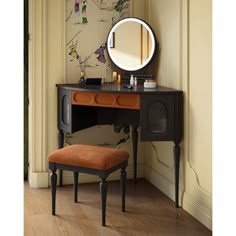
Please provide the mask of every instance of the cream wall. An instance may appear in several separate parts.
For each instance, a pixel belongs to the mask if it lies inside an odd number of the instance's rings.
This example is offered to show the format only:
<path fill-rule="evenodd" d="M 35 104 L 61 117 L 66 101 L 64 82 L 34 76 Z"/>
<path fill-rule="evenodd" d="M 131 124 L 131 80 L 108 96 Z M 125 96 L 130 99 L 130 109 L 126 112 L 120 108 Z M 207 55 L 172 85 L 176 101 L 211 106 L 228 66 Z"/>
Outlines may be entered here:
<path fill-rule="evenodd" d="M 152 64 L 152 73 L 157 79 L 157 83 L 161 85 L 178 89 L 182 89 L 181 84 L 182 83 L 181 68 L 182 64 L 181 59 L 181 12 L 179 0 L 150 0 L 147 11 L 148 18 L 147 19 L 156 34 L 160 48 L 158 53 Z M 167 195 L 174 200 L 174 174 L 173 151 L 173 142 L 150 142 L 145 144 L 145 177 Z M 183 191 L 183 159 L 181 154 L 180 173 L 180 190 L 179 195 L 181 200 Z"/>
<path fill-rule="evenodd" d="M 212 221 L 212 131 L 211 127 L 212 119 L 212 80 L 211 67 L 212 59 L 211 44 L 212 22 L 211 23 L 212 9 L 211 0 L 149 0 L 149 22 L 156 32 L 160 45 L 160 54 L 152 64 L 153 70 L 157 78 L 158 84 L 184 90 L 184 140 L 181 146 L 180 187 L 180 196 L 182 207 L 204 224 L 211 229 Z M 174 200 L 174 175 L 173 164 L 172 143 L 146 143 L 144 151 L 145 157 L 145 172 L 144 176 L 167 195 Z"/>
<path fill-rule="evenodd" d="M 211 192 L 212 176 L 211 164 L 212 160 L 211 145 L 212 140 L 211 133 L 211 15 L 211 0 L 152 0 L 146 1 L 136 0 L 131 2 L 131 15 L 146 19 L 153 28 L 160 43 L 160 52 L 153 62 L 152 71 L 157 78 L 158 84 L 184 90 L 184 106 L 184 130 L 184 140 L 181 147 L 180 187 L 181 205 L 185 209 L 209 228 L 211 227 L 212 196 Z M 47 154 L 57 149 L 56 104 L 56 91 L 55 84 L 65 82 L 65 30 L 64 26 L 65 12 L 65 0 L 30 0 L 31 15 L 30 36 L 30 48 L 29 121 L 29 182 L 32 187 L 47 187 L 49 183 L 47 163 Z M 139 177 L 143 176 L 156 186 L 168 196 L 174 200 L 174 181 L 173 156 L 172 149 L 174 145 L 170 142 L 153 142 L 151 143 L 139 143 L 138 166 Z M 68 174 L 65 182 L 72 183 L 72 178 Z M 94 181 L 84 175 L 83 181 Z M 132 161 L 128 170 L 132 177 Z M 124 148 L 131 149 L 131 143 L 127 143 Z"/>
<path fill-rule="evenodd" d="M 212 4 L 211 0 L 193 0 L 189 2 L 189 28 L 188 30 L 189 44 L 188 65 L 187 70 L 188 73 L 184 82 L 184 89 L 189 95 L 186 99 L 186 125 L 185 140 L 186 144 L 185 153 L 186 151 L 185 160 L 185 192 L 183 202 L 183 207 L 203 222 L 210 228 L 212 223 L 212 11 Z"/>

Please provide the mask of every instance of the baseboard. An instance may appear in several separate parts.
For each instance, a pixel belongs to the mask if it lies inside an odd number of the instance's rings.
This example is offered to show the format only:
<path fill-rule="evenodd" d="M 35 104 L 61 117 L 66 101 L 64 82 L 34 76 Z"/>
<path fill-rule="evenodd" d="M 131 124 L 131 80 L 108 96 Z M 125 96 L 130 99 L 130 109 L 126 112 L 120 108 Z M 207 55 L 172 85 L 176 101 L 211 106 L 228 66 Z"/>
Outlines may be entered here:
<path fill-rule="evenodd" d="M 30 187 L 35 188 L 46 188 L 50 185 L 48 183 L 49 173 L 47 172 L 32 172 L 32 171 L 29 167 L 28 169 L 28 180 Z"/>
<path fill-rule="evenodd" d="M 212 209 L 211 209 L 204 205 L 200 202 L 193 199 L 190 194 L 184 193 L 183 198 L 183 209 L 185 210 L 199 221 L 209 229 L 212 230 Z"/>
<path fill-rule="evenodd" d="M 199 201 L 195 201 L 191 196 L 182 190 L 180 188 L 179 193 L 179 200 L 180 198 L 179 205 L 195 218 L 209 229 L 212 230 L 212 222 L 211 209 L 204 205 L 200 202 Z M 160 175 L 157 171 L 146 165 L 144 167 L 144 174 L 145 178 L 162 192 L 167 196 L 174 201 L 175 197 L 175 188 L 174 183 L 171 182 L 167 179 Z"/>
<path fill-rule="evenodd" d="M 172 200 L 175 201 L 175 185 L 167 179 L 160 175 L 157 171 L 150 167 L 146 165 L 144 167 L 144 173 L 145 179 L 146 179 L 156 187 L 168 197 Z M 182 202 L 181 201 L 183 193 L 183 192 L 180 188 L 179 191 L 179 196 L 180 202 L 179 200 L 179 205 L 182 206 Z"/>

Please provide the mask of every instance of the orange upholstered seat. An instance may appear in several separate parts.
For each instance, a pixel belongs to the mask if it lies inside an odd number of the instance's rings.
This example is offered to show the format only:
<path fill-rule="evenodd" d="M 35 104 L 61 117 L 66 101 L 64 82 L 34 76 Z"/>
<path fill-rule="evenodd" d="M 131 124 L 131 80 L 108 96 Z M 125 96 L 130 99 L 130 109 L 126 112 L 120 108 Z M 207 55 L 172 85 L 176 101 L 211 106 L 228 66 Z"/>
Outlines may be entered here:
<path fill-rule="evenodd" d="M 107 170 L 111 168 L 124 161 L 128 160 L 129 156 L 128 152 L 112 148 L 103 147 L 87 145 L 75 144 L 76 145 L 71 145 L 58 150 L 49 155 L 48 160 L 50 162 L 58 163 L 67 165 L 76 166 L 94 169 L 103 170 Z"/>
<path fill-rule="evenodd" d="M 77 198 L 78 182 L 79 173 L 83 173 L 97 175 L 101 180 L 100 186 L 102 203 L 102 225 L 105 226 L 106 212 L 106 204 L 107 188 L 108 184 L 106 180 L 109 175 L 116 170 L 121 169 L 120 174 L 122 205 L 122 211 L 125 212 L 125 203 L 126 181 L 127 176 L 126 169 L 128 162 L 129 154 L 128 152 L 112 148 L 103 147 L 87 145 L 76 144 L 65 147 L 54 152 L 48 156 L 49 166 L 50 171 L 51 169 L 51 181 L 52 203 L 52 214 L 55 215 L 56 203 L 56 197 L 57 175 L 56 170 L 60 168 L 60 171 L 65 170 L 74 172 L 74 201 L 77 202 Z"/>

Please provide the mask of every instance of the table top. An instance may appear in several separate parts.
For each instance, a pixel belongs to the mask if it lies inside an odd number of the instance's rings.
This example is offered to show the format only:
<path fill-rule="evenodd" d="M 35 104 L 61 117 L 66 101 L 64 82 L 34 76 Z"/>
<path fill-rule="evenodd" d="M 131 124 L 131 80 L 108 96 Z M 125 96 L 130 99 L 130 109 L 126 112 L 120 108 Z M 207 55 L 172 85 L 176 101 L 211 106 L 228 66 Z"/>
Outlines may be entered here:
<path fill-rule="evenodd" d="M 67 90 L 80 91 L 98 92 L 113 93 L 118 93 L 137 94 L 158 94 L 156 93 L 164 94 L 168 93 L 169 94 L 181 94 L 184 92 L 183 91 L 170 88 L 157 85 L 157 87 L 155 88 L 146 88 L 145 89 L 143 85 L 137 85 L 132 87 L 134 88 L 131 89 L 125 88 L 124 85 L 120 85 L 109 83 L 105 83 L 101 85 L 90 85 L 82 86 L 78 84 L 59 84 L 55 85 L 59 88 L 62 88 Z"/>

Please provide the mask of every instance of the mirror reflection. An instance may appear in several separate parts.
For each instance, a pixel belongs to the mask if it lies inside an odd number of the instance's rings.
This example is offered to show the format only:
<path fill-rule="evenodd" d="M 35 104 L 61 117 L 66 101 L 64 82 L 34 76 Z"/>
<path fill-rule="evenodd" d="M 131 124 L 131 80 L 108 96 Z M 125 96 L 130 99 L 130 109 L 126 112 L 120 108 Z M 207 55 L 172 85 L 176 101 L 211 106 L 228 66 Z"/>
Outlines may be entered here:
<path fill-rule="evenodd" d="M 108 53 L 110 57 L 114 64 L 115 64 L 122 69 L 129 71 L 135 71 L 143 68 L 150 62 L 154 55 L 156 50 L 156 39 L 154 34 L 150 26 L 145 22 L 137 18 L 125 18 L 114 25 L 110 32 L 108 36 L 108 43 L 107 45 L 108 49 Z"/>

